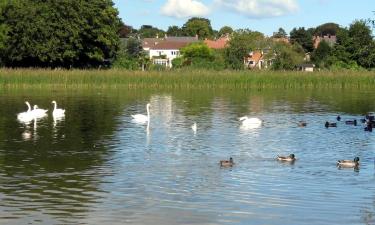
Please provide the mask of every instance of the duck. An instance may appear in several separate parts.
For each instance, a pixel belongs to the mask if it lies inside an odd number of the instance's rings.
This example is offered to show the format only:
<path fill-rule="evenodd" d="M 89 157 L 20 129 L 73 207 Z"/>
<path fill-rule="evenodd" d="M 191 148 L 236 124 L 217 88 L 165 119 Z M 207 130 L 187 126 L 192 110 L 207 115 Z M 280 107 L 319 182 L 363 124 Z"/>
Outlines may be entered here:
<path fill-rule="evenodd" d="M 339 114 L 336 118 L 337 121 L 341 121 L 341 116 Z"/>
<path fill-rule="evenodd" d="M 367 121 L 366 126 L 364 129 L 365 131 L 372 132 L 373 128 L 373 127 L 372 123 L 368 122 Z"/>
<path fill-rule="evenodd" d="M 351 125 L 357 126 L 357 120 L 355 119 L 353 120 L 348 120 L 344 122 L 346 123 L 344 124 Z"/>
<path fill-rule="evenodd" d="M 298 124 L 299 127 L 306 127 L 307 126 L 307 122 L 303 121 L 299 121 Z"/>
<path fill-rule="evenodd" d="M 358 167 L 359 165 L 359 161 L 360 161 L 359 157 L 355 157 L 354 160 L 338 160 L 337 162 L 337 166 L 342 167 L 350 167 L 348 168 Z"/>
<path fill-rule="evenodd" d="M 296 159 L 294 154 L 290 154 L 289 156 L 279 156 L 278 154 L 277 159 L 277 160 L 282 161 L 292 162 L 296 160 Z"/>
<path fill-rule="evenodd" d="M 220 160 L 220 166 L 223 167 L 231 167 L 235 164 L 232 157 L 231 156 L 229 160 Z"/>
<path fill-rule="evenodd" d="M 327 121 L 326 120 L 325 126 L 326 128 L 331 127 L 337 127 L 337 123 L 331 123 Z"/>
<path fill-rule="evenodd" d="M 53 99 L 52 104 L 54 104 L 54 108 L 53 113 L 52 113 L 54 117 L 61 117 L 65 115 L 65 111 L 66 110 L 57 108 L 57 105 L 56 100 L 55 102 Z"/>

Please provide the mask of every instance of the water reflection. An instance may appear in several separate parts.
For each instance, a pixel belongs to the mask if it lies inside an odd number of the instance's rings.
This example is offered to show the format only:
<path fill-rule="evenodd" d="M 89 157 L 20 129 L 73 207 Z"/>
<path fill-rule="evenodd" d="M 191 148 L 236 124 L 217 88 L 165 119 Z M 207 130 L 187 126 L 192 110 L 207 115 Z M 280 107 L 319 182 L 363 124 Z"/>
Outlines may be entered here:
<path fill-rule="evenodd" d="M 350 95 L 341 92 L 267 93 L 258 92 L 198 93 L 189 92 L 163 93 L 108 91 L 108 93 L 60 93 L 55 95 L 64 101 L 69 111 L 66 118 L 48 117 L 14 129 L 15 113 L 20 110 L 13 107 L 15 102 L 20 102 L 22 98 L 13 94 L 3 95 L 0 110 L 0 187 L 0 219 L 7 224 L 41 223 L 50 224 L 149 224 L 281 224 L 341 224 L 372 223 L 374 211 L 374 160 L 374 135 L 363 132 L 363 127 L 346 126 L 344 122 L 338 124 L 336 129 L 324 129 L 324 121 L 333 120 L 339 114 L 346 118 L 356 118 L 362 114 L 362 110 L 373 111 L 375 95 L 370 93 L 365 103 L 360 92 L 354 92 Z M 357 155 L 362 159 L 360 171 L 335 169 L 335 160 L 353 155 Z M 244 130 L 237 118 L 244 115 L 255 116 L 265 120 L 264 126 Z M 131 115 L 144 112 L 147 101 L 151 103 L 151 117 L 146 124 L 133 123 Z M 294 164 L 277 162 L 276 155 L 294 152 L 299 158 Z M 218 160 L 231 157 L 235 158 L 236 166 L 227 170 L 219 169 Z M 49 101 L 49 94 L 38 93 L 32 97 L 42 103 Z M 306 120 L 309 126 L 302 128 L 297 126 L 295 121 Z M 198 134 L 190 127 L 197 122 Z"/>

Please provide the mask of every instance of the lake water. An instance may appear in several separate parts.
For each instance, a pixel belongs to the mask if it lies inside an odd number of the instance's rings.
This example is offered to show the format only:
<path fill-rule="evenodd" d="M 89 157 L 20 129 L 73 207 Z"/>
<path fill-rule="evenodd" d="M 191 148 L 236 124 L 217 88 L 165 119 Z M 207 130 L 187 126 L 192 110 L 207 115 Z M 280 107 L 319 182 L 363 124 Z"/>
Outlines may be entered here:
<path fill-rule="evenodd" d="M 370 91 L 341 90 L 257 91 L 176 91 L 172 92 L 111 90 L 85 91 L 70 90 L 58 91 L 39 91 L 1 90 L 0 95 L 0 224 L 247 224 L 375 224 L 375 133 L 364 132 L 362 123 L 355 127 L 338 121 L 338 127 L 325 129 L 324 121 L 335 122 L 337 114 L 344 120 L 363 118 L 364 113 L 375 110 L 375 93 Z M 17 121 L 17 113 L 26 110 L 25 100 L 50 110 L 48 117 L 25 124 Z M 244 129 L 237 118 L 246 115 L 260 118 L 265 121 L 262 127 L 255 129 Z M 132 121 L 131 114 L 141 113 L 146 114 L 145 104 L 151 102 L 151 122 L 140 126 Z M 361 167 L 357 170 L 336 168 L 336 161 L 340 159 L 352 159 L 356 156 L 360 157 Z M 56 100 L 59 107 L 66 109 L 66 117 L 55 121 L 50 112 L 52 100 Z M 278 154 L 286 155 L 294 153 L 298 159 L 294 164 L 281 163 L 274 159 Z M 233 157 L 236 164 L 233 168 L 220 168 L 218 161 Z M 308 122 L 307 128 L 298 127 L 296 123 L 302 119 Z M 195 121 L 198 127 L 195 135 L 191 127 Z"/>

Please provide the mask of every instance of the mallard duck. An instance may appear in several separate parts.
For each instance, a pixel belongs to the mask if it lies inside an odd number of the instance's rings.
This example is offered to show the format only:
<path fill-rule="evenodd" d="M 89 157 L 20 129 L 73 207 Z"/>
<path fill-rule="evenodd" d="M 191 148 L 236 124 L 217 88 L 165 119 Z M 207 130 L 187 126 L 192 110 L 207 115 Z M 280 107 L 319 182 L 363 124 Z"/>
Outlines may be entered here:
<path fill-rule="evenodd" d="M 337 162 L 337 166 L 342 167 L 358 167 L 359 165 L 359 159 L 360 161 L 359 157 L 355 157 L 354 160 L 338 160 Z"/>
<path fill-rule="evenodd" d="M 326 128 L 331 127 L 337 127 L 337 123 L 331 123 L 327 121 L 326 120 L 325 126 Z"/>
<path fill-rule="evenodd" d="M 220 162 L 220 166 L 223 167 L 231 167 L 235 164 L 232 157 L 231 156 L 229 160 L 221 160 Z"/>
<path fill-rule="evenodd" d="M 292 162 L 296 160 L 295 155 L 293 154 L 288 155 L 290 156 L 279 156 L 278 154 L 277 159 L 277 160 L 281 161 L 285 161 Z"/>
<path fill-rule="evenodd" d="M 348 120 L 344 122 L 346 123 L 344 124 L 351 125 L 357 126 L 357 120 L 355 119 L 353 120 Z"/>
<path fill-rule="evenodd" d="M 299 121 L 298 124 L 299 127 L 306 127 L 307 126 L 307 122 L 303 121 Z"/>

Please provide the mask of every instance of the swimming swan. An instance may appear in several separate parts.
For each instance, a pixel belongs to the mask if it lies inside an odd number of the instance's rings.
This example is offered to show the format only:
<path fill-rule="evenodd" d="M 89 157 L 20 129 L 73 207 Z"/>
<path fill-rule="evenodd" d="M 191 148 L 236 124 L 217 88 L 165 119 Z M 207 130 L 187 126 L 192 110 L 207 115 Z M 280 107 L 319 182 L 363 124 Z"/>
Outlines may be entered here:
<path fill-rule="evenodd" d="M 147 114 L 147 116 L 142 114 L 131 115 L 134 121 L 138 123 L 145 123 L 149 121 L 150 119 L 150 112 L 149 107 L 150 109 L 150 104 L 149 102 L 146 106 Z"/>
<path fill-rule="evenodd" d="M 246 116 L 239 118 L 240 121 L 242 121 L 242 126 L 247 127 L 255 128 L 259 128 L 262 124 L 263 121 L 258 118 L 250 118 Z"/>
<path fill-rule="evenodd" d="M 17 119 L 22 122 L 28 123 L 28 122 L 32 121 L 32 120 L 34 117 L 32 112 L 31 107 L 28 101 L 27 101 L 24 103 L 28 106 L 28 110 L 26 112 L 22 112 L 17 114 Z"/>
<path fill-rule="evenodd" d="M 54 117 L 63 117 L 65 114 L 65 110 L 63 109 L 59 109 L 58 110 L 56 101 L 52 101 L 52 104 L 54 104 L 54 108 L 53 113 L 52 113 Z"/>
<path fill-rule="evenodd" d="M 46 110 L 38 108 L 38 106 L 36 105 L 34 105 L 34 109 L 31 112 L 34 118 L 41 118 L 47 116 L 47 111 L 49 110 Z"/>

